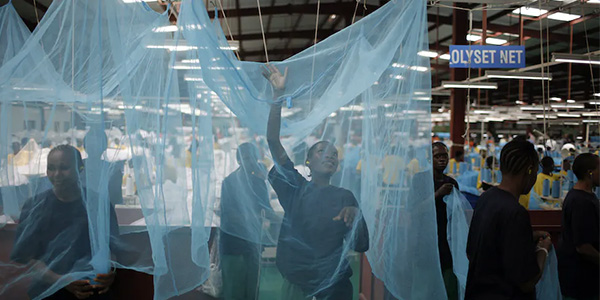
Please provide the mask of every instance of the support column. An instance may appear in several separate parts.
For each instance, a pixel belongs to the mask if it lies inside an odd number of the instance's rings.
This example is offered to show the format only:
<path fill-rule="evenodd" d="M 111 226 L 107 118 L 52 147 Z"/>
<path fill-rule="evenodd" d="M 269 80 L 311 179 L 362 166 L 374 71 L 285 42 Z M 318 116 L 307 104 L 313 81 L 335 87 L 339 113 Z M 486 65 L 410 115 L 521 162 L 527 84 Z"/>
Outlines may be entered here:
<path fill-rule="evenodd" d="M 450 119 L 450 137 L 452 142 L 452 146 L 450 150 L 451 157 L 454 157 L 455 150 L 462 150 L 465 142 L 463 135 L 465 131 L 465 113 L 467 93 L 465 89 L 452 89 L 450 99 L 450 108 L 451 112 Z M 452 44 L 455 45 L 467 45 L 467 41 L 466 39 L 468 28 L 468 11 L 460 9 L 453 9 L 452 24 L 453 31 Z M 461 81 L 467 79 L 467 69 L 459 68 L 451 68 L 451 81 Z M 454 3 L 454 7 L 461 8 L 466 8 L 466 4 L 460 3 Z"/>

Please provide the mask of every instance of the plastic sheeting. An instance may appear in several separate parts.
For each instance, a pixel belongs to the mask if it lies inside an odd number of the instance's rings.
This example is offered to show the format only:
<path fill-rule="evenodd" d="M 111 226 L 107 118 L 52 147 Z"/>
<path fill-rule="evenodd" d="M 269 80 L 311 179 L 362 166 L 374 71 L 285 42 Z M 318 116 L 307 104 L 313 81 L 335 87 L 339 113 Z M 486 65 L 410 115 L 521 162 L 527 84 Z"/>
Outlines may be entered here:
<path fill-rule="evenodd" d="M 86 1 L 54 1 L 37 28 L 15 56 L 0 66 L 1 142 L 25 140 L 16 156 L 9 158 L 12 149 L 0 148 L 3 182 L 1 193 L 5 223 L 16 232 L 10 260 L 2 261 L 0 296 L 8 295 L 27 285 L 30 298 L 38 299 L 74 289 L 72 282 L 83 279 L 99 285 L 112 266 L 154 274 L 154 298 L 164 299 L 193 290 L 209 279 L 205 289 L 228 298 L 241 291 L 246 298 L 343 295 L 356 296 L 357 287 L 349 282 L 358 276 L 360 253 L 366 251 L 373 272 L 397 299 L 445 299 L 437 247 L 432 175 L 427 156 L 430 151 L 430 60 L 416 54 L 427 49 L 425 1 L 392 1 L 370 15 L 288 60 L 271 64 L 287 76 L 282 94 L 276 94 L 263 74 L 263 64 L 239 61 L 231 51 L 219 22 L 210 20 L 202 1 L 183 1 L 175 32 L 166 32 L 168 16 L 151 11 L 144 3 L 124 3 L 119 0 L 90 0 Z M 269 113 L 273 106 L 282 108 L 280 141 L 290 159 L 272 158 L 273 140 L 266 140 Z M 211 228 L 218 228 L 218 242 L 211 243 L 213 257 L 209 259 L 208 244 Z M 312 180 L 326 173 L 331 184 L 319 185 Z M 84 154 L 80 162 L 72 150 L 59 144 L 70 144 Z M 266 287 L 279 281 L 286 288 L 275 292 Z M 31 244 L 39 244 L 34 254 L 27 250 Z"/>
<path fill-rule="evenodd" d="M 542 276 L 536 286 L 536 298 L 541 300 L 544 299 L 555 300 L 559 300 L 563 299 L 560 287 L 558 272 L 558 263 L 555 249 L 552 247 L 547 258 Z"/>

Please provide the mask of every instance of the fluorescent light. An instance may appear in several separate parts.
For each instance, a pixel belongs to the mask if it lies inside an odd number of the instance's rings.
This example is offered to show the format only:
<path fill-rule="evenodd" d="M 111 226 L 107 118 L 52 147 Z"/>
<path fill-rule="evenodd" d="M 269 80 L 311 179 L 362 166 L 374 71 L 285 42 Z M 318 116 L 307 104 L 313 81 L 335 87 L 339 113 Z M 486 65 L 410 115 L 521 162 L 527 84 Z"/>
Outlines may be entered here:
<path fill-rule="evenodd" d="M 417 54 L 420 56 L 424 57 L 435 58 L 439 55 L 437 52 L 424 50 L 423 51 L 419 51 Z"/>
<path fill-rule="evenodd" d="M 539 111 L 544 110 L 544 107 L 542 106 L 521 106 L 520 109 L 524 111 Z"/>
<path fill-rule="evenodd" d="M 419 66 L 412 66 L 408 69 L 421 72 L 425 72 L 429 69 L 427 67 Z"/>
<path fill-rule="evenodd" d="M 515 103 L 519 105 L 525 104 L 524 103 L 524 102 L 519 100 L 516 100 Z"/>
<path fill-rule="evenodd" d="M 600 4 L 600 0 L 588 0 L 587 4 Z"/>
<path fill-rule="evenodd" d="M 548 114 L 544 116 L 543 114 L 541 115 L 535 115 L 536 118 L 541 119 L 545 119 L 543 118 L 550 119 L 557 119 L 557 116 L 553 115 L 550 115 Z"/>
<path fill-rule="evenodd" d="M 552 97 L 548 99 L 552 101 L 556 101 L 558 102 L 562 101 L 562 99 L 558 97 Z"/>
<path fill-rule="evenodd" d="M 600 120 L 593 120 L 585 119 L 581 122 L 586 123 L 600 123 Z"/>
<path fill-rule="evenodd" d="M 145 2 L 157 2 L 157 0 L 123 0 L 124 3 L 130 3 Z"/>
<path fill-rule="evenodd" d="M 492 114 L 493 112 L 494 111 L 486 110 L 474 110 L 473 113 L 478 114 Z"/>
<path fill-rule="evenodd" d="M 450 54 L 443 54 L 439 56 L 439 59 L 446 60 L 450 60 Z"/>
<path fill-rule="evenodd" d="M 566 100 L 567 103 L 576 103 L 576 101 L 571 99 Z"/>
<path fill-rule="evenodd" d="M 175 25 L 169 25 L 165 26 L 162 26 L 153 28 L 153 32 L 163 33 L 164 32 L 174 32 L 178 31 L 178 27 Z"/>
<path fill-rule="evenodd" d="M 582 116 L 587 117 L 600 117 L 600 112 L 585 112 L 587 113 L 582 113 Z"/>
<path fill-rule="evenodd" d="M 573 113 L 569 114 L 560 113 L 556 115 L 559 117 L 572 118 L 578 118 L 582 116 L 579 114 L 571 114 Z"/>
<path fill-rule="evenodd" d="M 481 36 L 477 35 L 467 34 L 466 38 L 468 42 L 469 41 L 479 41 L 481 38 Z"/>
<path fill-rule="evenodd" d="M 181 70 L 200 70 L 201 68 L 200 66 L 194 65 L 177 64 L 173 66 L 172 69 Z"/>
<path fill-rule="evenodd" d="M 491 38 L 486 38 L 486 44 L 496 45 L 500 45 L 504 44 L 508 42 L 507 40 L 503 39 L 494 38 L 490 37 Z"/>
<path fill-rule="evenodd" d="M 580 15 L 558 12 L 553 14 L 547 17 L 550 19 L 556 20 L 569 22 L 570 21 L 577 19 L 581 17 Z"/>
<path fill-rule="evenodd" d="M 185 76 L 184 79 L 186 81 L 204 81 L 203 78 L 195 77 L 191 77 Z"/>
<path fill-rule="evenodd" d="M 235 51 L 239 50 L 239 41 L 237 40 L 228 40 L 228 46 L 220 47 L 221 50 L 230 50 Z"/>
<path fill-rule="evenodd" d="M 554 108 L 572 109 L 581 109 L 585 107 L 583 104 L 551 104 L 551 107 Z"/>
<path fill-rule="evenodd" d="M 466 88 L 481 89 L 496 89 L 498 88 L 497 83 L 485 82 L 472 82 L 470 83 L 466 82 L 446 81 L 442 81 L 442 86 L 445 88 L 463 88 L 468 89 Z"/>
<path fill-rule="evenodd" d="M 600 57 L 595 55 L 594 56 L 590 55 L 575 54 L 557 53 L 553 53 L 552 61 L 559 62 L 575 63 L 588 64 L 600 64 Z"/>
<path fill-rule="evenodd" d="M 528 7 L 523 6 L 523 7 L 513 10 L 512 13 L 516 14 L 520 14 L 528 16 L 537 17 L 544 14 L 548 12 L 547 10 L 541 9 L 541 10 L 536 8 Z"/>
<path fill-rule="evenodd" d="M 598 97 L 600 97 L 600 93 L 594 93 L 593 96 Z M 600 1 L 600 0 L 599 0 L 599 1 Z"/>
<path fill-rule="evenodd" d="M 200 63 L 199 59 L 185 59 L 180 62 L 182 63 Z"/>
<path fill-rule="evenodd" d="M 198 47 L 183 45 L 149 45 L 145 48 L 152 49 L 165 49 L 171 51 L 183 51 L 196 50 L 197 48 Z"/>
<path fill-rule="evenodd" d="M 329 20 L 332 21 L 336 19 L 337 19 L 338 16 L 336 14 L 332 14 L 329 16 Z"/>
<path fill-rule="evenodd" d="M 518 79 L 541 80 L 552 80 L 552 75 L 547 73 L 543 75 L 540 73 L 526 72 L 522 72 L 516 73 L 518 72 L 498 71 L 486 71 L 485 76 L 488 78 L 497 78 Z"/>
<path fill-rule="evenodd" d="M 406 65 L 401 64 L 397 63 L 393 63 L 392 66 L 392 67 L 397 68 L 406 68 Z"/>

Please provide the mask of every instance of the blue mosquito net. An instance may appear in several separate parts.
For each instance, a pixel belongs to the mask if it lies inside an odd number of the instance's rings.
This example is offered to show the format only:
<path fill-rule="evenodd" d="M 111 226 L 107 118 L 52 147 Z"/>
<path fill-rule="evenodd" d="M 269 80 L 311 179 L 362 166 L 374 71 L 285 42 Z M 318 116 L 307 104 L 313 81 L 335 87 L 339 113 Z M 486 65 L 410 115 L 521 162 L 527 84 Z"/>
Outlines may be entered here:
<path fill-rule="evenodd" d="M 1 7 L 0 8 L 0 40 L 3 42 L 0 45 L 0 65 L 12 58 L 21 48 L 31 33 L 25 25 L 14 8 L 11 1 L 9 3 Z"/>
<path fill-rule="evenodd" d="M 109 285 L 113 268 L 124 268 L 154 275 L 154 299 L 165 299 L 199 289 L 214 296 L 254 298 L 328 297 L 358 298 L 358 283 L 363 255 L 368 260 L 372 273 L 384 283 L 387 291 L 397 299 L 445 299 L 437 245 L 432 172 L 430 164 L 431 143 L 429 59 L 416 54 L 427 49 L 426 2 L 418 0 L 391 1 L 368 16 L 285 61 L 266 64 L 239 61 L 226 37 L 219 19 L 210 20 L 203 1 L 184 0 L 180 7 L 177 25 L 170 25 L 168 13 L 158 14 L 142 2 L 115 0 L 62 1 L 53 2 L 32 34 L 19 46 L 13 29 L 7 36 L 1 31 L 2 45 L 20 49 L 0 65 L 0 142 L 2 223 L 9 242 L 0 257 L 0 295 L 26 295 L 35 299 L 94 286 L 97 291 Z M 16 18 L 7 28 L 21 28 Z"/>

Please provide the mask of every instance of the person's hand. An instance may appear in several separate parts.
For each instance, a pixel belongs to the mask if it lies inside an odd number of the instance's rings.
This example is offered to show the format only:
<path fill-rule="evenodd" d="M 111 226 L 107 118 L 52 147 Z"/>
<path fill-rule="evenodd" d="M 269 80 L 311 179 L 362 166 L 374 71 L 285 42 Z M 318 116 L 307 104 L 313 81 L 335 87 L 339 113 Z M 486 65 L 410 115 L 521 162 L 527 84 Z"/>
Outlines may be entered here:
<path fill-rule="evenodd" d="M 72 282 L 65 287 L 65 289 L 71 293 L 78 299 L 85 299 L 93 295 L 94 293 L 94 286 L 90 284 L 89 280 L 79 280 Z"/>
<path fill-rule="evenodd" d="M 110 288 L 114 281 L 114 280 L 116 273 L 113 269 L 109 273 L 103 274 L 97 274 L 95 279 L 93 280 L 97 283 L 94 287 L 99 290 L 98 294 L 103 294 L 107 292 Z"/>
<path fill-rule="evenodd" d="M 284 89 L 285 88 L 285 84 L 288 72 L 288 68 L 286 67 L 283 74 L 274 66 L 267 63 L 266 66 L 262 66 L 262 73 L 264 77 L 268 80 L 276 91 L 280 91 Z"/>
<path fill-rule="evenodd" d="M 451 190 L 455 187 L 451 183 L 447 183 L 443 185 L 435 192 L 435 196 L 436 198 L 441 197 L 448 195 L 453 191 Z"/>
<path fill-rule="evenodd" d="M 537 231 L 535 232 L 534 233 L 534 239 L 537 243 L 537 247 L 543 248 L 549 251 L 552 245 L 552 241 L 549 233 L 542 231 Z"/>
<path fill-rule="evenodd" d="M 332 219 L 335 221 L 341 221 L 343 220 L 347 227 L 351 227 L 353 223 L 355 218 L 358 214 L 358 208 L 353 206 L 348 206 L 343 208 L 337 216 Z"/>

